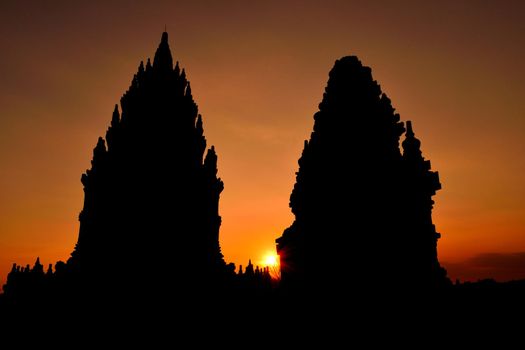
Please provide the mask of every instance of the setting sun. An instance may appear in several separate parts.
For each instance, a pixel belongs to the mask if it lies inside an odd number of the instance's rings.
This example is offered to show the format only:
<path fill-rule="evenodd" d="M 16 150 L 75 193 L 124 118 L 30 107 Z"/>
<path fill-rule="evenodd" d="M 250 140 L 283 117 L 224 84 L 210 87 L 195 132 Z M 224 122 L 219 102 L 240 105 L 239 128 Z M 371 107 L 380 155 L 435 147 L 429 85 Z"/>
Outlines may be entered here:
<path fill-rule="evenodd" d="M 263 262 L 264 266 L 273 267 L 275 267 L 279 265 L 279 257 L 277 254 L 273 253 L 269 253 L 267 254 L 266 254 L 263 260 Z"/>

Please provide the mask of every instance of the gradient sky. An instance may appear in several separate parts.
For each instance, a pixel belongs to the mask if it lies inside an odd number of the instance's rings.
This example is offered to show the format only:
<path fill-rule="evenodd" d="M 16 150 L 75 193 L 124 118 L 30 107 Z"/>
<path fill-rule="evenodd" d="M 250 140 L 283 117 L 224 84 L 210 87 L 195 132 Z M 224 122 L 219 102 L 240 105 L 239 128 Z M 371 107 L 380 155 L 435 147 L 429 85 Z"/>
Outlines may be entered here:
<path fill-rule="evenodd" d="M 105 133 L 115 104 L 128 87 L 140 61 L 152 57 L 166 24 L 173 54 L 186 70 L 203 119 L 208 145 L 214 144 L 219 156 L 219 174 L 226 184 L 219 206 L 223 221 L 220 236 L 222 249 L 227 261 L 245 265 L 249 257 L 258 263 L 266 253 L 274 251 L 274 241 L 293 220 L 288 204 L 304 139 L 308 139 L 332 62 L 343 55 L 356 55 L 369 67 L 403 120 L 412 120 L 425 156 L 439 172 L 443 188 L 435 197 L 434 221 L 442 237 L 438 244 L 439 257 L 452 278 L 473 279 L 493 276 L 500 280 L 525 277 L 525 1 L 270 1 L 99 1 L 13 1 L 0 1 L 0 284 L 13 263 L 32 264 L 38 255 L 45 264 L 67 259 L 76 241 L 83 198 L 80 176 L 89 166 L 97 137 Z"/>

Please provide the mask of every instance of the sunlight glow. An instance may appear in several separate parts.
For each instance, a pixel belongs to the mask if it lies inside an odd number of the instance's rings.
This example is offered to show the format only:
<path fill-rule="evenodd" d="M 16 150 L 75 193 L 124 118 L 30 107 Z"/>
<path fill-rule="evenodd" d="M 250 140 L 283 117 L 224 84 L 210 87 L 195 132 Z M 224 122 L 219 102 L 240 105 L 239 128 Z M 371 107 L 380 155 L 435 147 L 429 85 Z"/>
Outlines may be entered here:
<path fill-rule="evenodd" d="M 266 254 L 263 260 L 264 266 L 273 267 L 275 267 L 279 265 L 279 257 L 277 254 L 273 253 L 270 253 Z"/>

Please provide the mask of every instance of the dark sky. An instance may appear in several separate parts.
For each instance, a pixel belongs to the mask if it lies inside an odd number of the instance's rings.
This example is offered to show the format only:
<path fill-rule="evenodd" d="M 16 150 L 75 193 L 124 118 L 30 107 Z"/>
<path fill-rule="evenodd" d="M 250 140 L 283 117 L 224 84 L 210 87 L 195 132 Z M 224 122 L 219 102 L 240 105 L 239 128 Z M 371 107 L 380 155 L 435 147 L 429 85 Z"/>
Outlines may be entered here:
<path fill-rule="evenodd" d="M 300 1 L 85 1 L 1 1 L 0 10 L 0 282 L 13 262 L 32 263 L 39 254 L 44 264 L 67 259 L 76 240 L 83 197 L 80 175 L 88 166 L 97 137 L 104 134 L 114 109 L 141 61 L 152 56 L 166 24 L 174 57 L 185 67 L 203 118 L 208 144 L 214 144 L 219 154 L 219 173 L 225 184 L 220 206 L 223 219 L 221 243 L 226 260 L 245 265 L 249 257 L 257 262 L 274 249 L 274 241 L 292 221 L 288 201 L 303 142 L 309 136 L 330 68 L 338 57 L 355 54 L 368 65 L 404 121 L 412 120 L 424 152 L 441 177 L 443 188 L 435 198 L 434 221 L 443 238 L 439 242 L 439 255 L 453 278 L 471 279 L 492 276 L 502 279 L 525 277 L 525 265 L 520 258 L 525 250 L 525 20 L 525 2 L 519 1 Z"/>

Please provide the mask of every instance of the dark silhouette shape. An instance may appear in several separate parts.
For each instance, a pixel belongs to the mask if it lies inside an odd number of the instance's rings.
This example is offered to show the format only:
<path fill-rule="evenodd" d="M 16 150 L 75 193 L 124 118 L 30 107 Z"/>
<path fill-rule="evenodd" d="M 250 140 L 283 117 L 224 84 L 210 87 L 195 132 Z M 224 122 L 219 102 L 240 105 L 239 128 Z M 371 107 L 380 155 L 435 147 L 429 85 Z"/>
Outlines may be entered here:
<path fill-rule="evenodd" d="M 152 65 L 149 59 L 145 65 L 141 62 L 128 90 L 121 99 L 121 111 L 115 106 L 110 126 L 106 133 L 106 139 L 99 138 L 93 153 L 92 165 L 81 178 L 84 189 L 84 206 L 79 216 L 80 226 L 78 241 L 67 264 L 57 263 L 55 274 L 49 268 L 47 275 L 54 289 L 70 293 L 70 299 L 91 300 L 97 304 L 109 301 L 123 300 L 123 304 L 131 300 L 135 303 L 149 303 L 152 299 L 163 304 L 179 295 L 211 294 L 224 289 L 233 277 L 235 267 L 225 265 L 219 244 L 219 228 L 222 220 L 218 213 L 219 197 L 224 184 L 217 176 L 217 156 L 213 146 L 204 154 L 206 147 L 202 118 L 193 99 L 185 71 L 180 69 L 178 62 L 174 65 L 168 42 L 168 34 L 164 31 Z M 7 298 L 29 298 L 28 293 L 34 295 L 31 279 L 44 279 L 43 268 L 38 259 L 34 268 L 21 271 L 15 264 L 4 289 Z"/>
<path fill-rule="evenodd" d="M 499 300 L 504 294 L 506 307 L 521 305 L 525 282 L 519 281 L 502 284 L 489 280 L 452 286 L 437 258 L 437 233 L 432 222 L 432 197 L 440 187 L 438 175 L 423 157 L 410 121 L 406 130 L 386 97 L 371 76 L 371 70 L 354 57 L 346 57 L 336 62 L 317 113 L 311 139 L 306 141 L 290 202 L 295 221 L 276 242 L 282 266 L 281 279 L 272 279 L 269 267 L 254 266 L 251 261 L 236 274 L 234 264 L 224 262 L 218 239 L 221 222 L 217 207 L 224 183 L 217 177 L 217 157 L 213 145 L 207 152 L 202 122 L 184 71 L 173 63 L 167 33 L 163 34 L 153 62 L 141 63 L 129 89 L 115 108 L 105 139 L 99 138 L 93 153 L 92 166 L 81 178 L 85 194 L 78 241 L 67 263 L 60 261 L 45 271 L 38 257 L 33 267 L 14 264 L 0 298 L 0 319 L 8 323 L 2 331 L 22 329 L 25 336 L 17 338 L 19 348 L 23 339 L 56 339 L 72 330 L 82 332 L 81 341 L 99 336 L 106 342 L 105 326 L 115 339 L 135 342 L 136 334 L 143 334 L 149 341 L 163 335 L 170 343 L 181 334 L 181 323 L 209 338 L 212 330 L 228 329 L 220 335 L 252 334 L 253 330 L 274 325 L 278 332 L 296 343 L 306 335 L 305 330 L 341 318 L 331 315 L 334 310 L 341 311 L 351 296 L 357 301 L 345 313 L 359 320 L 357 311 L 363 298 L 355 298 L 355 292 L 379 291 L 384 294 L 397 290 L 440 290 L 442 298 L 430 298 L 433 311 L 429 315 L 456 309 L 474 310 L 482 300 Z M 370 308 L 388 315 L 385 303 L 363 303 L 365 309 L 361 316 L 374 315 Z M 35 337 L 41 319 L 54 319 L 48 326 L 46 337 Z M 239 320 L 249 326 L 246 332 L 232 331 Z M 389 304 L 402 306 L 392 314 L 406 313 L 405 305 L 397 299 Z M 125 338 L 114 332 L 117 328 L 126 330 Z M 290 325 L 295 325 L 301 334 L 292 334 Z M 253 327 L 253 319 L 262 319 L 261 325 Z M 399 139 L 404 132 L 405 138 L 400 152 Z M 20 326 L 29 323 L 32 333 Z M 167 319 L 170 330 L 162 328 Z M 342 298 L 329 298 L 338 292 Z"/>
<path fill-rule="evenodd" d="M 329 80 L 319 110 L 314 116 L 315 123 L 310 140 L 305 142 L 296 182 L 289 202 L 296 221 L 276 240 L 281 262 L 283 288 L 307 291 L 343 292 L 353 290 L 396 289 L 410 287 L 444 286 L 449 284 L 446 273 L 437 260 L 436 242 L 439 237 L 432 222 L 431 213 L 433 202 L 431 198 L 441 186 L 436 172 L 430 171 L 430 162 L 421 157 L 420 142 L 415 138 L 410 121 L 407 125 L 402 155 L 399 148 L 399 139 L 405 130 L 399 116 L 392 107 L 390 101 L 373 79 L 370 68 L 363 66 L 355 56 L 338 59 L 329 75 Z"/>
<path fill-rule="evenodd" d="M 140 290 L 141 295 L 149 290 L 169 292 L 192 291 L 220 283 L 227 271 L 220 249 L 218 236 L 221 219 L 218 213 L 218 203 L 223 184 L 217 176 L 217 156 L 213 146 L 204 154 L 206 147 L 202 119 L 194 102 L 184 69 L 180 69 L 177 61 L 175 68 L 168 42 L 168 34 L 164 31 L 152 65 L 148 59 L 146 66 L 141 62 L 128 90 L 121 99 L 121 113 L 116 105 L 110 126 L 106 134 L 106 142 L 100 137 L 93 153 L 92 167 L 82 177 L 85 195 L 84 207 L 79 216 L 80 228 L 78 242 L 66 266 L 90 285 L 99 284 L 101 280 L 111 289 L 118 291 Z M 117 275 L 108 266 L 119 269 Z"/>
<path fill-rule="evenodd" d="M 249 301 L 255 298 L 261 301 L 262 297 L 268 302 L 272 301 L 274 296 L 272 294 L 276 286 L 277 281 L 273 280 L 270 274 L 270 271 L 268 267 L 264 267 L 254 266 L 250 259 L 244 271 L 241 264 L 234 283 L 234 291 L 237 297 Z"/>
<path fill-rule="evenodd" d="M 31 305 L 42 303 L 46 294 L 49 289 L 50 277 L 53 274 L 48 271 L 45 275 L 43 266 L 40 262 L 40 258 L 37 258 L 32 268 L 28 265 L 24 268 L 14 263 L 10 272 L 7 277 L 7 281 L 3 288 L 4 292 L 4 297 L 9 299 L 13 305 L 18 305 L 28 303 Z"/>

